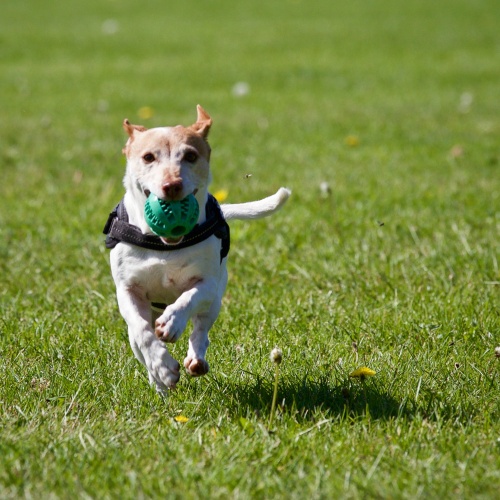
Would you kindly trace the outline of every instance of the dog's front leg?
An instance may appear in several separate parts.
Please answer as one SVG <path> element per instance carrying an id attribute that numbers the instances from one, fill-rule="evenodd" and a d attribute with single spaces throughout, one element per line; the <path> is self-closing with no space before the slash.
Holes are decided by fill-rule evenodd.
<path id="1" fill-rule="evenodd" d="M 169 353 L 165 345 L 155 336 L 151 324 L 151 314 L 150 303 L 139 292 L 122 287 L 117 287 L 117 297 L 120 311 L 128 326 L 129 341 L 133 351 L 138 360 L 145 365 L 148 371 L 150 383 L 155 384 L 158 392 L 163 393 L 168 389 L 174 388 L 180 377 L 179 364 Z"/>
<path id="2" fill-rule="evenodd" d="M 204 313 L 208 312 L 214 300 L 215 296 L 214 290 L 217 290 L 217 283 L 212 279 L 201 279 L 188 289 L 181 294 L 173 304 L 168 305 L 163 314 L 155 321 L 155 333 L 160 340 L 171 343 L 176 342 L 186 327 L 188 320 L 196 314 Z"/>

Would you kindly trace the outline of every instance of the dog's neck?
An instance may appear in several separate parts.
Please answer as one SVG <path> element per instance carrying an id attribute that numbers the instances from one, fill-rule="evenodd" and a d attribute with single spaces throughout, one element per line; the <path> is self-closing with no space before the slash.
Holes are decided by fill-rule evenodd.
<path id="1" fill-rule="evenodd" d="M 140 188 L 133 186 L 127 186 L 126 192 L 124 198 L 124 203 L 129 219 L 129 223 L 138 227 L 143 234 L 153 234 L 153 232 L 145 220 L 144 212 L 144 208 L 147 198 Z M 195 196 L 199 206 L 199 212 L 198 225 L 206 221 L 206 205 L 208 198 L 208 190 L 204 188 L 198 190 Z"/>

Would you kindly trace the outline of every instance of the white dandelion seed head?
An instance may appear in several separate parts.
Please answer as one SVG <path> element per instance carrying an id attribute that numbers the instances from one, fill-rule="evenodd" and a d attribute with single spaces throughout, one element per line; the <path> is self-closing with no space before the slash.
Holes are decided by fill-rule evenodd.
<path id="1" fill-rule="evenodd" d="M 104 35 L 112 35 L 116 34 L 119 30 L 119 24 L 117 20 L 113 19 L 108 19 L 103 22 L 101 26 L 101 30 Z"/>
<path id="2" fill-rule="evenodd" d="M 282 361 L 283 355 L 282 350 L 276 347 L 271 351 L 270 356 L 271 361 L 277 364 L 280 364 Z"/>
<path id="3" fill-rule="evenodd" d="M 235 83 L 233 87 L 232 88 L 232 92 L 233 96 L 238 97 L 242 97 L 248 95 L 250 92 L 250 85 L 246 82 L 241 81 L 236 83 Z"/>
<path id="4" fill-rule="evenodd" d="M 325 181 L 321 182 L 319 187 L 320 189 L 320 193 L 323 198 L 326 198 L 330 196 L 331 194 L 331 188 L 329 183 Z"/>

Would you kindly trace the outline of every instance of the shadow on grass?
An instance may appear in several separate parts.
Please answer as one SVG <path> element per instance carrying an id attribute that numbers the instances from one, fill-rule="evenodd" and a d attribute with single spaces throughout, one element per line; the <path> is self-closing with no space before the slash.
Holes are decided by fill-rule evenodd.
<path id="1" fill-rule="evenodd" d="M 357 381 L 349 382 L 344 385 L 333 386 L 330 380 L 292 380 L 281 378 L 278 393 L 278 402 L 280 410 L 285 414 L 293 415 L 296 419 L 305 421 L 319 413 L 328 414 L 332 417 L 348 414 L 354 416 L 365 414 L 368 405 L 370 416 L 375 419 L 386 419 L 398 417 L 408 412 L 402 405 L 387 393 L 378 389 L 375 384 L 366 383 L 365 388 Z M 269 413 L 271 405 L 273 387 L 268 381 L 256 380 L 250 385 L 233 385 L 228 392 L 232 395 L 228 404 L 228 409 L 238 415 L 251 414 L 264 415 Z"/>

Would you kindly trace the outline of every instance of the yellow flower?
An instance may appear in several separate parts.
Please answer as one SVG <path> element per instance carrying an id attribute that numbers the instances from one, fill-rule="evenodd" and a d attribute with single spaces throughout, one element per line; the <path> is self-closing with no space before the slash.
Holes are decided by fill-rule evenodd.
<path id="1" fill-rule="evenodd" d="M 226 189 L 219 189 L 221 190 L 217 190 L 213 195 L 219 203 L 221 203 L 225 201 L 227 199 L 228 195 L 228 190 Z"/>
<path id="2" fill-rule="evenodd" d="M 345 143 L 346 145 L 351 147 L 355 147 L 359 145 L 360 141 L 359 137 L 355 135 L 350 135 L 345 138 Z"/>
<path id="3" fill-rule="evenodd" d="M 182 415 L 177 415 L 179 416 L 175 416 L 174 419 L 177 422 L 182 423 L 186 423 L 189 419 L 186 417 Z"/>
<path id="4" fill-rule="evenodd" d="M 366 377 L 370 377 L 375 375 L 376 373 L 375 371 L 367 367 L 360 367 L 352 372 L 349 376 L 352 377 L 359 378 L 363 380 Z"/>
<path id="5" fill-rule="evenodd" d="M 154 109 L 149 106 L 143 106 L 138 110 L 138 114 L 139 118 L 144 120 L 152 118 L 154 114 Z"/>

